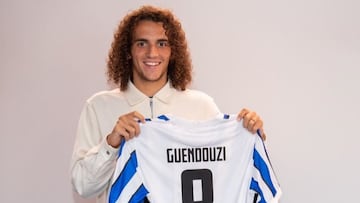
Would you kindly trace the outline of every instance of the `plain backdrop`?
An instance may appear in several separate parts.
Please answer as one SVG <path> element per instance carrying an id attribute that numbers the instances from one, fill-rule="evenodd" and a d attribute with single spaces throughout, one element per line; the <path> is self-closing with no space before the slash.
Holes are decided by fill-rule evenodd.
<path id="1" fill-rule="evenodd" d="M 95 202 L 82 199 L 72 192 L 69 174 L 69 166 L 79 115 L 85 100 L 95 92 L 109 88 L 105 75 L 107 56 L 115 28 L 126 13 L 144 4 L 150 4 L 171 9 L 180 20 L 187 35 L 194 66 L 194 81 L 192 88 L 201 90 L 212 96 L 224 113 L 237 113 L 243 106 L 253 109 L 262 117 L 268 138 L 266 142 L 270 157 L 283 189 L 282 203 L 356 202 L 360 181 L 359 117 L 360 113 L 360 0 L 311 0 L 293 1 L 279 0 L 227 1 L 191 0 L 173 1 L 165 0 L 151 1 L 39 0 L 0 0 L 0 194 L 0 202 L 12 203 L 31 202 L 76 203 Z"/>

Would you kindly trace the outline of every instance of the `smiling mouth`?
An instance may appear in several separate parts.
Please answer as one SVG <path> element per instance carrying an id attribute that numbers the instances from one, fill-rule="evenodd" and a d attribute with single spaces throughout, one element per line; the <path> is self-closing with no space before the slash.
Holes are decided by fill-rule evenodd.
<path id="1" fill-rule="evenodd" d="M 155 66 L 160 65 L 161 62 L 144 62 L 145 65 L 150 66 Z"/>

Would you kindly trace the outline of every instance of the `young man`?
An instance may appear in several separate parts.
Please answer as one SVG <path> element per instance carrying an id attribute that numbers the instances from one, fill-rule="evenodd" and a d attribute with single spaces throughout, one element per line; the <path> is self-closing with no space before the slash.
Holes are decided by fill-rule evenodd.
<path id="1" fill-rule="evenodd" d="M 72 182 L 75 189 L 81 196 L 88 197 L 97 196 L 97 202 L 106 203 L 110 180 L 114 171 L 120 144 L 123 139 L 129 140 L 140 133 L 138 122 L 144 122 L 144 118 L 153 118 L 163 114 L 169 114 L 191 120 L 208 120 L 221 113 L 211 97 L 199 91 L 186 89 L 191 81 L 191 62 L 184 33 L 179 22 L 170 11 L 148 6 L 145 6 L 128 14 L 121 22 L 114 36 L 114 40 L 109 54 L 108 69 L 108 80 L 119 85 L 119 89 L 97 93 L 87 100 L 80 117 L 71 166 Z M 262 120 L 253 112 L 243 108 L 238 115 L 239 120 L 243 119 L 244 127 L 254 133 L 259 129 L 264 139 L 265 137 L 262 128 Z"/>

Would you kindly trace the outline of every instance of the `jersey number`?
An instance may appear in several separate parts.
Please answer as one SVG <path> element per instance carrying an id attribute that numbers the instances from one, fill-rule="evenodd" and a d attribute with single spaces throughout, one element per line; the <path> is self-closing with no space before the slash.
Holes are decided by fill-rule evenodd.
<path id="1" fill-rule="evenodd" d="M 195 170 L 187 170 L 183 171 L 181 175 L 182 185 L 182 195 L 183 203 L 213 203 L 213 187 L 212 174 L 210 170 L 206 169 L 199 169 Z M 195 201 L 194 195 L 194 184 L 193 184 L 195 180 L 200 180 L 201 184 L 202 194 L 202 200 L 200 201 Z"/>

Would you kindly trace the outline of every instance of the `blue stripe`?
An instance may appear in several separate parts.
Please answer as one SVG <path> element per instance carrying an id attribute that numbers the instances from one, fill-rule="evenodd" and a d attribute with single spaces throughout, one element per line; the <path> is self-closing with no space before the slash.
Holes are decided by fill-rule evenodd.
<path id="1" fill-rule="evenodd" d="M 272 182 L 270 175 L 269 169 L 266 163 L 263 159 L 259 153 L 255 148 L 254 150 L 253 157 L 255 169 L 256 167 L 260 173 L 263 180 L 271 191 L 274 197 L 277 192 Z"/>
<path id="2" fill-rule="evenodd" d="M 138 203 L 143 202 L 147 194 L 149 193 L 143 184 L 137 189 L 137 190 L 134 195 L 133 195 L 129 201 L 129 203 Z"/>
<path id="3" fill-rule="evenodd" d="M 253 178 L 252 178 L 250 186 L 250 189 L 253 190 L 260 195 L 261 199 L 258 203 L 266 203 L 263 193 L 260 187 L 259 186 L 258 182 Z"/>
<path id="4" fill-rule="evenodd" d="M 131 154 L 129 159 L 125 165 L 123 169 L 114 183 L 111 187 L 111 188 L 109 196 L 109 203 L 114 203 L 119 197 L 122 191 L 133 176 L 136 172 L 137 164 L 136 152 L 134 150 Z"/>
<path id="5" fill-rule="evenodd" d="M 156 118 L 161 119 L 165 121 L 171 120 L 167 117 L 168 116 L 163 115 L 161 115 Z"/>

